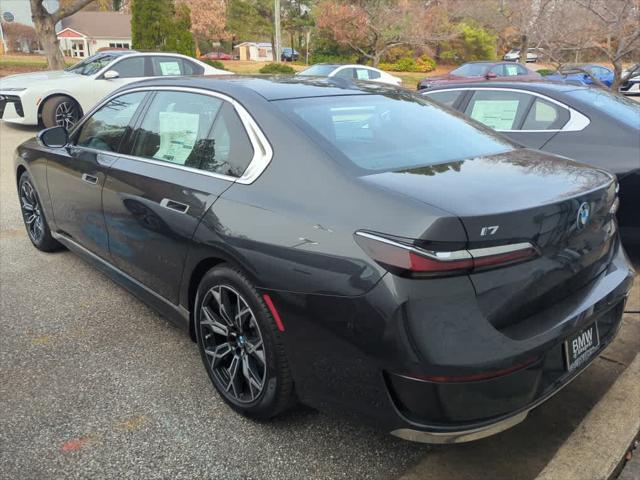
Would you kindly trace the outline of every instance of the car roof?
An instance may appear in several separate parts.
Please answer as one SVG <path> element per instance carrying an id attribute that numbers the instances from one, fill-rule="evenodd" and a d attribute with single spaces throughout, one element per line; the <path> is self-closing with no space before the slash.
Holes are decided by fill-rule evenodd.
<path id="1" fill-rule="evenodd" d="M 562 82 L 558 82 L 535 80 L 528 81 L 526 80 L 519 80 L 515 81 L 496 81 L 498 82 L 487 81 L 479 83 L 477 82 L 466 82 L 450 83 L 439 85 L 435 85 L 424 92 L 425 93 L 438 90 L 461 88 L 477 89 L 486 88 L 503 88 L 528 90 L 538 92 L 566 92 L 590 87 L 579 85 L 569 84 Z"/>
<path id="2" fill-rule="evenodd" d="M 124 87 L 120 91 L 138 87 L 180 87 L 195 88 L 223 93 L 235 98 L 245 97 L 250 93 L 256 93 L 269 101 L 285 99 L 329 96 L 386 93 L 399 92 L 405 90 L 380 83 L 366 82 L 360 82 L 339 78 L 292 76 L 217 76 L 206 75 L 202 76 L 174 77 L 155 77 L 130 84 Z"/>

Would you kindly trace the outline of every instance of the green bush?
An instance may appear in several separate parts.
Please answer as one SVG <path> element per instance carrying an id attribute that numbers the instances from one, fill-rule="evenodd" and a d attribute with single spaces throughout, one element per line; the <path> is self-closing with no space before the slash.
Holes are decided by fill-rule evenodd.
<path id="1" fill-rule="evenodd" d="M 357 55 L 338 55 L 322 53 L 311 53 L 309 60 L 309 64 L 312 65 L 318 63 L 343 64 L 357 63 Z"/>
<path id="2" fill-rule="evenodd" d="M 416 60 L 411 57 L 404 57 L 399 59 L 394 63 L 380 63 L 379 68 L 383 70 L 398 72 L 429 72 L 434 70 L 436 65 L 435 61 L 426 55 L 423 55 Z"/>
<path id="3" fill-rule="evenodd" d="M 442 48 L 439 55 L 439 59 L 446 62 L 462 63 L 471 61 L 488 60 L 492 60 L 496 58 L 496 36 L 481 27 L 465 23 L 461 23 L 457 26 L 458 36 L 456 39 L 442 43 Z"/>
<path id="4" fill-rule="evenodd" d="M 280 63 L 270 63 L 260 68 L 259 72 L 262 74 L 291 74 L 296 73 L 294 69 L 288 65 Z"/>
<path id="5" fill-rule="evenodd" d="M 223 63 L 218 60 L 214 60 L 204 59 L 202 61 L 207 64 L 217 69 L 223 70 L 227 70 L 226 69 Z"/>
<path id="6" fill-rule="evenodd" d="M 536 71 L 542 76 L 546 76 L 551 75 L 556 73 L 554 70 L 550 69 L 540 69 Z"/>

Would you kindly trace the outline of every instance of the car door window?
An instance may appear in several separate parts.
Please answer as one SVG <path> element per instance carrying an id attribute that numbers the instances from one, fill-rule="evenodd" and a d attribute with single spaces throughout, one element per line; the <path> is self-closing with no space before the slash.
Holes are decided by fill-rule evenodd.
<path id="1" fill-rule="evenodd" d="M 517 76 L 519 73 L 519 65 L 515 64 L 511 64 L 507 65 L 503 65 L 504 69 L 504 76 Z"/>
<path id="2" fill-rule="evenodd" d="M 370 74 L 371 72 L 367 69 L 357 68 L 359 69 L 355 69 L 355 79 L 360 80 L 370 80 L 371 78 Z"/>
<path id="3" fill-rule="evenodd" d="M 354 69 L 352 68 L 345 68 L 337 72 L 335 76 L 343 78 L 352 79 L 354 78 Z"/>
<path id="4" fill-rule="evenodd" d="M 476 90 L 474 93 L 465 110 L 465 114 L 496 130 L 511 130 L 516 129 L 525 113 L 532 100 L 530 95 L 514 91 L 484 90 Z"/>
<path id="5" fill-rule="evenodd" d="M 184 74 L 183 62 L 182 59 L 174 57 L 166 57 L 164 56 L 160 57 L 156 56 L 151 58 L 152 68 L 152 76 L 179 76 Z"/>
<path id="6" fill-rule="evenodd" d="M 183 68 L 183 74 L 186 75 L 200 75 L 204 73 L 204 69 L 202 66 L 190 61 L 183 59 L 182 58 Z"/>
<path id="7" fill-rule="evenodd" d="M 500 77 L 501 76 L 505 76 L 504 68 L 503 65 L 499 64 L 501 65 L 496 65 L 491 68 L 490 71 L 490 72 L 495 74 Z"/>
<path id="8" fill-rule="evenodd" d="M 253 148 L 242 123 L 231 104 L 215 97 L 185 92 L 162 91 L 156 94 L 135 133 L 131 155 L 175 164 L 226 175 L 241 176 L 253 157 Z"/>
<path id="9" fill-rule="evenodd" d="M 529 74 L 529 72 L 526 68 L 521 65 L 516 65 L 517 71 L 517 75 L 525 75 Z"/>
<path id="10" fill-rule="evenodd" d="M 117 152 L 121 142 L 135 113 L 139 107 L 147 92 L 135 92 L 116 97 L 98 110 L 82 124 L 76 138 L 75 145 L 82 147 L 91 148 L 106 151 Z"/>
<path id="11" fill-rule="evenodd" d="M 128 78 L 145 77 L 145 58 L 141 56 L 139 57 L 127 58 L 120 61 L 115 64 L 109 69 L 115 71 L 119 74 L 119 78 Z"/>
<path id="12" fill-rule="evenodd" d="M 427 94 L 428 97 L 442 104 L 449 106 L 453 106 L 458 99 L 464 92 L 464 90 L 452 90 L 448 91 L 436 91 Z"/>
<path id="13" fill-rule="evenodd" d="M 527 115 L 523 124 L 522 130 L 553 130 L 562 128 L 566 124 L 569 119 L 569 112 L 564 108 L 540 98 L 536 98 Z"/>
<path id="14" fill-rule="evenodd" d="M 373 80 L 377 79 L 381 77 L 381 73 L 377 71 L 367 69 L 369 80 Z"/>

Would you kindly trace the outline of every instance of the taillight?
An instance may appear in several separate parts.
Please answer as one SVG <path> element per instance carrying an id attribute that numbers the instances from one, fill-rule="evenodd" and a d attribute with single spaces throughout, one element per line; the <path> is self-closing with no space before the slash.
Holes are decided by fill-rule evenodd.
<path id="1" fill-rule="evenodd" d="M 386 238 L 382 236 L 362 231 L 357 231 L 354 238 L 358 244 L 369 256 L 386 269 L 395 273 L 416 276 L 433 276 L 452 275 L 468 273 L 474 270 L 500 267 L 528 260 L 538 255 L 537 249 L 527 242 L 486 248 L 450 251 L 437 251 L 427 250 Z"/>

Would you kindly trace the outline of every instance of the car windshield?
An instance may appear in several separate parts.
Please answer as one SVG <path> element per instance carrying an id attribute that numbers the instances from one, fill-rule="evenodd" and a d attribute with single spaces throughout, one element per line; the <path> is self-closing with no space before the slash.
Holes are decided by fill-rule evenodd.
<path id="1" fill-rule="evenodd" d="M 86 59 L 64 70 L 65 71 L 82 75 L 92 75 L 96 73 L 116 58 L 116 55 L 102 54 L 97 54 Z"/>
<path id="2" fill-rule="evenodd" d="M 327 76 L 337 67 L 334 65 L 326 65 L 318 64 L 310 67 L 298 73 L 297 75 L 308 76 Z"/>
<path id="3" fill-rule="evenodd" d="M 478 125 L 470 123 L 461 116 L 426 99 L 409 94 L 390 94 L 386 95 L 351 95 L 292 99 L 273 102 L 295 122 L 340 159 L 367 171 L 386 171 L 433 165 L 466 158 L 496 154 L 512 150 L 513 144 Z"/>
<path id="4" fill-rule="evenodd" d="M 567 95 L 606 113 L 610 116 L 631 127 L 640 130 L 640 104 L 621 95 L 618 95 L 603 89 L 597 88 L 584 88 L 567 92 Z"/>
<path id="5" fill-rule="evenodd" d="M 450 72 L 451 75 L 456 76 L 462 77 L 477 76 L 481 76 L 485 75 L 490 65 L 481 63 L 469 63 L 471 64 L 466 64 Z"/>

